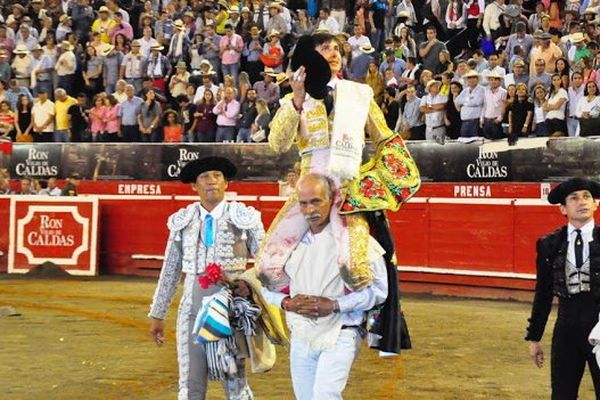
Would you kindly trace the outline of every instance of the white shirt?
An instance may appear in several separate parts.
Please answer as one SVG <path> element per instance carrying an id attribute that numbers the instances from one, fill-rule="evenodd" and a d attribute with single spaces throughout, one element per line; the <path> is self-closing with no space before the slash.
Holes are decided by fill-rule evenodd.
<path id="1" fill-rule="evenodd" d="M 565 120 L 565 114 L 567 103 L 569 98 L 566 89 L 560 88 L 557 92 L 553 94 L 553 96 L 548 98 L 548 104 L 552 106 L 558 103 L 561 98 L 566 100 L 558 110 L 554 110 L 547 112 L 546 119 L 560 119 Z"/>
<path id="2" fill-rule="evenodd" d="M 362 54 L 360 47 L 366 44 L 370 44 L 370 40 L 367 36 L 363 35 L 359 37 L 353 36 L 348 39 L 348 43 L 349 43 L 352 49 L 352 57 L 355 58 Z"/>
<path id="3" fill-rule="evenodd" d="M 595 226 L 595 222 L 593 219 L 580 228 L 583 242 L 583 261 L 584 263 L 588 260 L 590 251 L 589 250 L 589 244 L 593 239 L 593 231 Z M 576 265 L 575 256 L 575 240 L 577 235 L 575 227 L 569 223 L 568 226 L 568 240 L 567 259 L 572 265 Z"/>
<path id="4" fill-rule="evenodd" d="M 491 36 L 491 30 L 497 30 L 500 26 L 499 20 L 500 16 L 504 10 L 504 8 L 494 1 L 485 7 L 484 16 L 482 25 L 486 35 Z"/>
<path id="5" fill-rule="evenodd" d="M 226 203 L 225 201 L 222 201 L 210 212 L 200 205 L 200 218 L 203 223 L 206 218 L 206 216 L 210 214 L 213 218 L 213 241 L 216 236 L 217 221 L 221 218 L 224 212 Z M 201 236 L 205 235 L 204 234 L 204 226 L 201 231 Z"/>
<path id="6" fill-rule="evenodd" d="M 544 123 L 546 118 L 546 114 L 544 110 L 543 111 L 543 106 L 542 104 L 538 104 L 534 102 L 534 120 L 536 124 Z"/>
<path id="7" fill-rule="evenodd" d="M 195 104 L 199 104 L 203 98 L 204 97 L 204 93 L 207 89 L 204 85 L 200 85 L 197 89 L 194 96 L 193 103 Z M 213 94 L 213 98 L 215 99 L 217 98 L 218 86 L 214 84 L 213 83 L 209 89 Z"/>
<path id="8" fill-rule="evenodd" d="M 352 326 L 361 324 L 364 320 L 365 312 L 377 304 L 383 303 L 387 296 L 387 276 L 385 263 L 382 257 L 380 257 L 370 264 L 373 271 L 374 280 L 372 285 L 361 290 L 348 293 L 337 298 L 340 310 L 342 325 Z M 315 243 L 316 239 L 325 240 L 328 233 L 327 226 L 322 232 L 315 234 L 309 231 L 306 233 L 298 247 L 303 246 L 312 247 Z M 289 295 L 279 292 L 273 292 L 263 287 L 262 292 L 266 301 L 281 308 L 281 301 Z M 380 246 L 373 238 L 369 238 L 369 251 L 373 246 Z M 302 265 L 303 267 L 320 263 L 308 262 L 305 261 Z M 307 251 L 306 254 L 317 257 L 324 256 Z M 293 294 L 292 289 L 293 281 L 290 284 L 290 294 Z M 335 242 L 329 234 L 332 244 L 335 248 Z M 338 268 L 335 262 L 330 268 Z"/>
<path id="9" fill-rule="evenodd" d="M 152 45 L 159 42 L 157 40 L 151 37 L 151 38 L 147 40 L 143 37 L 139 39 L 137 39 L 140 44 L 140 51 L 143 55 L 144 57 L 148 57 L 150 53 Z"/>
<path id="10" fill-rule="evenodd" d="M 569 105 L 569 117 L 576 117 L 577 109 L 580 99 L 584 97 L 584 89 L 585 91 L 584 85 L 581 85 L 577 91 L 572 86 L 568 88 Z"/>
<path id="11" fill-rule="evenodd" d="M 46 100 L 43 104 L 39 101 L 35 101 L 31 112 L 34 123 L 38 126 L 43 126 L 46 122 L 50 116 L 55 116 L 55 109 L 54 104 L 51 100 Z M 43 129 L 43 132 L 54 132 L 54 118 L 52 118 L 51 121 L 47 127 Z"/>
<path id="12" fill-rule="evenodd" d="M 444 125 L 444 118 L 445 110 L 442 110 L 425 114 L 425 122 L 427 128 L 436 128 Z M 428 105 L 447 104 L 447 97 L 439 94 L 433 97 L 428 94 L 422 98 L 420 106 L 423 107 Z"/>
<path id="13" fill-rule="evenodd" d="M 591 102 L 589 102 L 587 96 L 581 96 L 577 104 L 575 113 L 576 117 L 581 118 L 584 112 L 590 113 L 590 116 L 594 118 L 600 116 L 600 96 L 595 96 Z"/>
<path id="14" fill-rule="evenodd" d="M 339 33 L 340 32 L 340 28 L 338 23 L 337 20 L 330 16 L 324 22 L 321 18 L 319 21 L 318 27 L 317 29 L 323 30 L 325 29 L 329 31 L 329 33 L 334 34 L 334 35 Z"/>

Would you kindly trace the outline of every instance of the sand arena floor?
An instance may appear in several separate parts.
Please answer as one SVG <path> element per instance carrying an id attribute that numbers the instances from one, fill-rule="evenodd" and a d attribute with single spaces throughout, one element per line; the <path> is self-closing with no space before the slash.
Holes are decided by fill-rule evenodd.
<path id="1" fill-rule="evenodd" d="M 149 322 L 146 315 L 156 281 L 147 279 L 106 277 L 86 280 L 47 280 L 15 278 L 0 274 L 0 306 L 14 306 L 22 315 L 0 318 L 0 398 L 4 400 L 70 399 L 176 399 L 177 373 L 174 330 L 175 305 L 171 309 L 167 323 L 170 328 L 165 346 L 158 348 L 152 343 L 148 334 Z M 354 366 L 344 398 L 350 400 L 366 399 L 451 400 L 487 399 L 492 400 L 532 400 L 549 398 L 549 327 L 544 342 L 547 362 L 543 369 L 537 370 L 527 355 L 527 346 L 523 339 L 530 304 L 517 302 L 473 300 L 413 295 L 404 297 L 403 306 L 410 326 L 414 349 L 395 359 L 380 359 L 375 351 L 364 348 Z M 277 366 L 268 373 L 249 376 L 256 399 L 293 399 L 286 348 L 279 348 Z M 585 376 L 579 398 L 586 400 L 594 398 L 590 378 Z M 219 385 L 211 382 L 207 399 L 224 399 Z"/>

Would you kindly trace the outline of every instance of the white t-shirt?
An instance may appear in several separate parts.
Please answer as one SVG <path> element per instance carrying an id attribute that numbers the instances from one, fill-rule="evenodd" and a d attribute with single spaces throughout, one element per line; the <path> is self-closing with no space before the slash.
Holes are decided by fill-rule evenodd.
<path id="1" fill-rule="evenodd" d="M 566 100 L 558 110 L 553 110 L 548 112 L 546 116 L 547 119 L 558 119 L 565 120 L 565 112 L 568 100 L 568 94 L 566 90 L 561 87 L 558 91 L 548 98 L 548 104 L 552 106 L 557 104 L 561 98 Z"/>
<path id="2" fill-rule="evenodd" d="M 544 123 L 546 118 L 546 115 L 544 110 L 542 104 L 540 104 L 534 103 L 534 120 L 536 124 Z"/>
<path id="3" fill-rule="evenodd" d="M 55 115 L 55 109 L 54 104 L 51 100 L 46 100 L 43 104 L 39 101 L 35 102 L 32 108 L 32 115 L 35 125 L 40 126 L 46 123 L 49 117 Z M 47 127 L 43 129 L 43 132 L 54 132 L 54 117 L 52 120 Z"/>
<path id="4" fill-rule="evenodd" d="M 445 110 L 425 114 L 425 120 L 427 128 L 436 128 L 444 125 L 444 118 Z M 441 95 L 432 96 L 428 94 L 421 99 L 420 107 L 423 107 L 428 105 L 447 104 L 447 96 Z"/>
<path id="5" fill-rule="evenodd" d="M 595 96 L 591 102 L 589 102 L 587 96 L 582 96 L 579 100 L 577 104 L 576 115 L 579 118 L 581 118 L 584 112 L 590 113 L 590 116 L 593 118 L 600 116 L 600 96 Z"/>

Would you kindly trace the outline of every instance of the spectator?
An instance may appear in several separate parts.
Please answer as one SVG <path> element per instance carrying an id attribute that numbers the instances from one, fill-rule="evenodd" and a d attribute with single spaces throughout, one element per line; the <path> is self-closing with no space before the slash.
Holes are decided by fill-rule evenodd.
<path id="1" fill-rule="evenodd" d="M 352 49 L 352 58 L 355 59 L 361 55 L 365 53 L 362 46 L 366 49 L 371 49 L 375 50 L 371 45 L 370 40 L 367 36 L 363 35 L 363 34 L 359 25 L 355 24 L 353 28 L 355 34 L 349 38 L 348 41 Z"/>
<path id="2" fill-rule="evenodd" d="M 221 36 L 216 33 L 214 23 L 207 23 L 205 27 L 205 36 L 204 43 L 200 52 L 203 57 L 212 65 L 212 70 L 216 72 L 221 71 L 221 66 L 220 55 L 219 51 L 220 47 Z"/>
<path id="3" fill-rule="evenodd" d="M 217 115 L 216 123 L 217 123 L 216 137 L 215 142 L 230 142 L 235 140 L 236 136 L 235 128 L 236 126 L 240 108 L 239 102 L 235 98 L 235 90 L 231 88 L 226 88 L 223 92 L 222 98 L 213 109 L 213 113 Z"/>
<path id="4" fill-rule="evenodd" d="M 191 42 L 185 31 L 184 23 L 180 20 L 176 20 L 173 25 L 174 29 L 174 33 L 171 38 L 168 52 L 167 56 L 170 61 L 173 65 L 182 60 L 188 62 L 189 49 Z"/>
<path id="5" fill-rule="evenodd" d="M 69 178 L 68 181 L 67 185 L 63 188 L 61 192 L 61 196 L 76 196 L 78 195 L 78 191 L 77 187 L 79 186 L 81 178 L 79 174 L 77 173 L 72 173 Z"/>
<path id="6" fill-rule="evenodd" d="M 448 100 L 446 106 L 446 110 L 444 118 L 444 123 L 446 127 L 446 134 L 449 138 L 454 140 L 459 138 L 461 135 L 461 123 L 462 125 L 460 110 L 456 105 L 455 101 L 462 92 L 463 88 L 460 82 L 451 82 L 449 89 Z"/>
<path id="7" fill-rule="evenodd" d="M 256 102 L 257 96 L 256 89 L 250 88 L 247 92 L 247 98 L 242 102 L 240 110 L 240 119 L 238 125 L 238 132 L 236 142 L 251 142 L 251 131 L 252 125 L 257 115 Z"/>
<path id="8" fill-rule="evenodd" d="M 545 62 L 542 58 L 538 60 L 536 60 L 534 66 L 535 66 L 534 73 L 530 77 L 528 86 L 530 91 L 535 87 L 539 85 L 546 87 L 550 87 L 551 83 L 551 79 L 552 75 L 545 72 Z"/>
<path id="9" fill-rule="evenodd" d="M 485 89 L 483 109 L 480 120 L 480 126 L 483 130 L 483 134 L 485 138 L 494 140 L 503 138 L 502 120 L 505 110 L 505 102 L 507 98 L 507 91 L 501 87 L 503 76 L 495 72 L 492 72 L 487 75 L 488 81 L 488 87 Z"/>
<path id="10" fill-rule="evenodd" d="M 192 129 L 194 120 L 194 114 L 196 110 L 196 105 L 190 103 L 190 99 L 184 94 L 178 96 L 175 100 L 177 104 L 178 114 L 178 119 L 183 126 L 184 138 L 183 136 L 184 141 L 189 142 L 195 142 L 194 133 Z"/>
<path id="11" fill-rule="evenodd" d="M 528 85 L 529 81 L 529 76 L 527 75 L 525 62 L 522 60 L 517 60 L 513 65 L 512 73 L 505 75 L 504 83 L 506 87 L 511 84 L 525 83 L 524 84 Z"/>
<path id="12" fill-rule="evenodd" d="M 516 84 L 516 98 L 508 107 L 508 122 L 509 120 L 508 141 L 509 145 L 515 145 L 520 135 L 521 136 L 529 136 L 531 132 L 532 121 L 533 117 L 534 107 L 532 102 L 529 98 L 527 85 L 523 83 Z"/>
<path id="13" fill-rule="evenodd" d="M 105 133 L 101 141 L 108 142 L 120 142 L 119 131 L 120 126 L 119 121 L 119 114 L 120 106 L 118 102 L 115 97 L 111 95 L 104 96 L 105 113 L 104 114 L 104 131 Z"/>
<path id="14" fill-rule="evenodd" d="M 139 97 L 135 96 L 135 89 L 133 85 L 129 84 L 126 87 L 125 92 L 127 97 L 125 101 L 121 102 L 121 108 L 120 106 L 119 116 L 121 119 L 121 136 L 125 142 L 139 142 L 141 139 L 138 127 L 138 111 L 144 101 Z"/>
<path id="15" fill-rule="evenodd" d="M 204 97 L 204 94 L 207 90 L 212 92 L 214 98 L 217 98 L 218 86 L 214 84 L 213 79 L 216 73 L 213 71 L 208 71 L 210 72 L 202 75 L 202 79 L 203 85 L 199 86 L 195 93 L 193 100 L 194 104 L 198 104 Z"/>
<path id="16" fill-rule="evenodd" d="M 367 75 L 366 78 L 366 84 L 370 86 L 373 91 L 374 96 L 373 97 L 375 102 L 379 105 L 383 100 L 383 93 L 385 85 L 384 78 L 378 69 L 376 61 L 374 60 L 369 62 Z"/>
<path id="17" fill-rule="evenodd" d="M 160 132 L 159 128 L 161 115 L 161 108 L 159 103 L 156 99 L 155 90 L 151 89 L 144 94 L 144 101 L 139 107 L 137 115 L 137 121 L 141 135 L 141 142 L 160 142 Z"/>
<path id="18" fill-rule="evenodd" d="M 166 77 L 170 76 L 172 71 L 171 65 L 168 58 L 160 53 L 164 47 L 157 43 L 151 46 L 150 56 L 145 59 L 142 69 L 144 77 L 150 78 L 152 87 L 157 88 L 164 95 L 166 92 Z M 181 60 L 185 64 L 185 61 Z"/>
<path id="19" fill-rule="evenodd" d="M 116 24 L 115 20 L 109 17 L 110 10 L 105 6 L 101 6 L 98 12 L 98 16 L 93 23 L 91 29 L 92 33 L 99 33 L 101 41 L 106 44 L 110 44 L 110 38 L 109 33 Z"/>
<path id="20" fill-rule="evenodd" d="M 195 141 L 200 142 L 215 142 L 217 125 L 216 124 L 216 120 L 217 116 L 212 112 L 216 104 L 214 92 L 210 90 L 205 90 L 202 97 L 198 103 L 196 103 L 196 109 L 193 115 L 194 117 L 194 121 L 191 130 L 195 136 Z"/>
<path id="21" fill-rule="evenodd" d="M 89 118 L 87 113 L 88 105 L 88 98 L 84 93 L 80 93 L 77 97 L 77 104 L 72 105 L 69 109 L 68 112 L 71 123 L 71 140 L 74 142 L 91 141 L 89 126 Z"/>
<path id="22" fill-rule="evenodd" d="M 446 25 L 449 31 L 448 34 L 451 39 L 464 29 L 466 28 L 467 12 L 467 7 L 463 0 L 450 0 L 446 9 L 445 17 Z"/>
<path id="23" fill-rule="evenodd" d="M 219 50 L 223 75 L 231 75 L 233 78 L 235 83 L 237 84 L 238 80 L 240 66 L 241 54 L 244 47 L 244 43 L 242 37 L 234 32 L 232 24 L 226 24 L 224 30 L 225 34 L 220 41 Z"/>
<path id="24" fill-rule="evenodd" d="M 555 73 L 552 77 L 552 82 L 546 103 L 544 104 L 543 108 L 546 113 L 546 128 L 551 136 L 565 136 L 567 132 L 566 120 L 565 116 L 568 99 L 568 92 L 563 88 L 561 76 Z"/>
<path id="25" fill-rule="evenodd" d="M 54 61 L 51 56 L 43 54 L 43 48 L 38 44 L 32 51 L 31 78 L 31 87 L 33 90 L 33 95 L 37 97 L 38 91 L 42 89 L 49 93 L 53 93 L 53 83 L 52 74 L 54 70 Z"/>
<path id="26" fill-rule="evenodd" d="M 268 10 L 270 16 L 268 20 L 264 26 L 266 32 L 277 31 L 284 34 L 290 33 L 284 18 L 281 13 L 284 11 L 283 6 L 278 2 L 274 1 L 269 3 Z"/>
<path id="27" fill-rule="evenodd" d="M 488 58 L 488 67 L 481 72 L 482 82 L 481 81 L 482 86 L 487 86 L 488 82 L 487 77 L 491 74 L 498 75 L 502 77 L 506 76 L 506 72 L 504 68 L 500 66 L 500 61 L 498 53 L 492 53 Z"/>
<path id="28" fill-rule="evenodd" d="M 183 125 L 178 120 L 178 116 L 176 111 L 172 110 L 167 110 L 164 114 L 164 119 L 163 134 L 165 143 L 178 143 L 182 142 L 183 135 L 184 129 Z"/>
<path id="29" fill-rule="evenodd" d="M 83 41 L 87 40 L 88 35 L 94 22 L 94 12 L 93 8 L 89 5 L 90 1 L 88 0 L 80 0 L 77 2 L 71 3 L 71 18 L 73 22 L 73 27 L 78 37 L 82 38 Z"/>
<path id="30" fill-rule="evenodd" d="M 555 61 L 563 56 L 562 52 L 558 46 L 550 41 L 552 37 L 549 33 L 542 33 L 537 35 L 536 39 L 540 41 L 540 45 L 533 48 L 530 55 L 530 60 L 532 66 L 538 61 L 543 59 L 545 67 L 545 72 L 552 73 L 555 65 Z M 536 69 L 530 66 L 530 74 L 534 73 Z"/>
<path id="31" fill-rule="evenodd" d="M 135 92 L 139 92 L 142 87 L 143 67 L 145 59 L 140 50 L 140 44 L 136 39 L 132 43 L 132 51 L 124 56 L 120 69 L 120 79 L 125 79 L 127 83 L 134 86 Z"/>
<path id="32" fill-rule="evenodd" d="M 262 69 L 262 63 L 260 60 L 260 56 L 263 51 L 263 45 L 262 40 L 260 37 L 260 30 L 255 26 L 250 27 L 250 39 L 245 42 L 244 49 L 242 53 L 245 65 L 245 69 L 248 73 L 250 78 L 250 82 L 255 83 L 260 79 L 260 73 Z"/>
<path id="33" fill-rule="evenodd" d="M 264 71 L 260 74 L 263 76 L 263 80 L 255 83 L 253 87 L 256 92 L 257 98 L 262 99 L 266 102 L 268 106 L 272 109 L 276 106 L 279 100 L 280 94 L 280 89 L 278 85 L 274 82 L 274 78 L 278 75 L 272 68 L 265 67 Z"/>
<path id="34" fill-rule="evenodd" d="M 465 74 L 466 86 L 455 99 L 455 104 L 460 112 L 461 124 L 460 136 L 465 138 L 468 137 L 475 137 L 480 136 L 480 117 L 483 111 L 485 93 L 485 89 L 479 84 L 479 74 L 475 71 L 470 71 Z"/>
<path id="35" fill-rule="evenodd" d="M 142 32 L 143 32 L 143 36 L 137 40 L 140 46 L 140 51 L 144 58 L 150 56 L 151 47 L 158 44 L 158 41 L 152 37 L 152 29 L 148 27 L 145 27 Z"/>
<path id="36" fill-rule="evenodd" d="M 426 30 L 427 41 L 422 43 L 419 47 L 419 55 L 422 60 L 422 68 L 432 71 L 436 71 L 439 67 L 439 54 L 441 51 L 446 49 L 445 45 L 437 39 L 437 29 L 433 26 L 429 26 Z"/>
<path id="37" fill-rule="evenodd" d="M 319 11 L 319 19 L 318 24 L 316 29 L 322 31 L 326 31 L 334 35 L 338 34 L 344 26 L 340 26 L 339 22 L 334 18 L 329 14 L 331 14 L 330 9 L 326 7 L 322 7 Z"/>
<path id="38" fill-rule="evenodd" d="M 65 90 L 61 88 L 55 90 L 55 121 L 54 142 L 70 142 L 70 131 L 71 129 L 68 111 L 71 106 L 77 104 L 77 100 L 67 94 Z"/>
<path id="39" fill-rule="evenodd" d="M 13 72 L 14 79 L 18 80 L 17 81 L 18 85 L 26 88 L 30 86 L 30 79 L 32 67 L 32 63 L 33 59 L 29 54 L 29 50 L 23 45 L 19 43 L 13 52 L 16 56 L 13 60 L 11 67 Z"/>
<path id="40" fill-rule="evenodd" d="M 122 35 L 130 41 L 133 40 L 133 28 L 128 22 L 124 20 L 122 12 L 118 11 L 113 14 L 115 25 L 111 28 L 108 33 L 111 43 L 115 44 L 117 35 Z"/>
<path id="41" fill-rule="evenodd" d="M 127 84 L 125 80 L 118 80 L 116 84 L 115 90 L 114 93 L 112 93 L 115 98 L 119 103 L 119 104 L 126 100 L 127 99 L 126 88 Z"/>
<path id="42" fill-rule="evenodd" d="M 405 66 L 405 62 L 401 59 L 395 57 L 394 51 L 390 49 L 391 50 L 386 50 L 385 55 L 385 60 L 381 64 L 379 68 L 382 75 L 386 70 L 391 68 L 395 77 L 397 81 L 401 76 L 404 70 Z"/>
<path id="43" fill-rule="evenodd" d="M 252 141 L 257 142 L 263 142 L 268 137 L 269 131 L 269 124 L 271 120 L 271 115 L 268 106 L 265 101 L 261 99 L 257 99 L 256 104 L 257 115 L 254 122 L 252 126 Z"/>
<path id="44" fill-rule="evenodd" d="M 600 98 L 598 88 L 595 82 L 588 82 L 585 86 L 584 96 L 580 98 L 576 108 L 576 114 L 579 119 L 580 128 L 579 135 L 584 137 L 594 135 L 596 135 L 600 129 Z"/>
<path id="45" fill-rule="evenodd" d="M 94 106 L 90 109 L 89 113 L 90 129 L 92 140 L 94 142 L 99 142 L 103 141 L 104 137 L 105 127 L 105 121 L 106 107 L 104 99 L 101 95 L 96 95 L 94 98 Z"/>
<path id="46" fill-rule="evenodd" d="M 47 183 L 46 188 L 45 188 L 39 191 L 38 195 L 55 196 L 61 196 L 62 192 L 62 191 L 58 186 L 56 177 L 50 177 L 47 179 Z"/>
<path id="47" fill-rule="evenodd" d="M 485 7 L 483 20 L 482 27 L 488 40 L 494 41 L 500 36 L 501 26 L 500 22 L 500 18 L 503 13 L 505 9 L 504 5 L 506 0 L 494 0 Z"/>
<path id="48" fill-rule="evenodd" d="M 406 96 L 406 99 L 404 103 L 404 108 L 395 130 L 403 133 L 403 137 L 412 140 L 425 140 L 425 126 L 423 122 L 423 116 L 420 110 L 420 104 L 421 100 L 417 95 L 415 84 L 409 84 L 403 92 L 401 92 L 400 96 Z"/>
<path id="49" fill-rule="evenodd" d="M 447 101 L 447 97 L 439 94 L 441 82 L 436 80 L 432 80 L 427 83 L 426 89 L 427 95 L 421 99 L 420 110 L 425 116 L 425 136 L 426 140 L 435 140 L 441 144 L 445 144 L 445 133 L 444 118 Z"/>
<path id="50" fill-rule="evenodd" d="M 577 113 L 580 100 L 585 97 L 585 87 L 583 84 L 583 77 L 581 73 L 577 71 L 572 73 L 571 84 L 568 88 L 568 110 L 567 125 L 568 135 L 571 137 L 578 136 L 579 130 L 579 122 Z"/>
<path id="51" fill-rule="evenodd" d="M 374 0 L 370 5 L 368 11 L 368 17 L 370 21 L 371 30 L 370 33 L 370 40 L 373 47 L 377 50 L 381 50 L 385 36 L 385 17 L 388 12 L 389 5 L 387 1 L 383 0 Z"/>
<path id="52" fill-rule="evenodd" d="M 570 75 L 571 71 L 570 69 L 569 62 L 564 58 L 560 58 L 555 61 L 555 66 L 554 73 L 560 74 L 562 82 L 565 88 L 569 87 L 570 83 Z M 588 58 L 590 69 L 591 67 L 591 58 Z"/>
<path id="53" fill-rule="evenodd" d="M 123 54 L 115 49 L 115 47 L 111 45 L 107 45 L 101 53 L 102 67 L 102 78 L 104 90 L 108 93 L 114 93 L 116 89 L 116 84 L 119 77 L 120 67 L 123 61 Z"/>
<path id="54" fill-rule="evenodd" d="M 365 82 L 370 62 L 375 61 L 371 54 L 375 53 L 375 50 L 370 43 L 364 43 L 359 49 L 359 55 L 353 58 L 350 64 L 349 73 L 349 78 L 355 81 L 363 83 Z"/>
<path id="55" fill-rule="evenodd" d="M 72 19 L 68 16 L 64 14 L 59 17 L 59 23 L 56 29 L 56 40 L 60 41 L 65 40 L 66 40 L 67 36 L 72 32 Z"/>
<path id="56" fill-rule="evenodd" d="M 31 28 L 27 25 L 21 23 L 19 30 L 19 34 L 16 38 L 15 43 L 18 48 L 20 44 L 30 51 L 38 44 L 36 37 L 31 34 Z"/>
<path id="57" fill-rule="evenodd" d="M 396 94 L 396 89 L 391 87 L 387 87 L 384 91 L 384 97 L 381 108 L 387 125 L 390 130 L 394 129 L 397 123 L 399 116 L 399 103 L 395 100 Z"/>
<path id="58" fill-rule="evenodd" d="M 83 80 L 85 85 L 85 89 L 89 97 L 93 97 L 104 89 L 102 76 L 103 64 L 103 59 L 96 54 L 96 50 L 93 46 L 89 45 L 86 48 L 86 56 L 84 62 L 82 74 Z"/>
<path id="59" fill-rule="evenodd" d="M 30 92 L 27 87 L 21 86 L 20 87 L 16 79 L 11 79 L 9 82 L 9 87 L 5 94 L 5 98 L 9 103 L 11 110 L 15 110 L 18 102 L 18 98 L 22 95 L 27 96 L 30 100 L 34 100 Z"/>
<path id="60" fill-rule="evenodd" d="M 169 90 L 172 97 L 176 98 L 181 95 L 185 95 L 188 83 L 190 78 L 190 74 L 187 70 L 187 67 L 184 61 L 179 61 L 176 66 L 176 73 L 171 76 L 169 84 Z"/>
<path id="61" fill-rule="evenodd" d="M 546 89 L 541 85 L 537 85 L 533 90 L 534 117 L 533 120 L 532 130 L 537 137 L 545 137 L 549 136 L 546 126 L 546 113 L 543 108 L 546 101 Z"/>
<path id="62" fill-rule="evenodd" d="M 267 41 L 263 47 L 263 53 L 259 56 L 263 64 L 267 67 L 273 68 L 277 72 L 281 72 L 284 59 L 284 51 L 282 46 L 280 42 L 280 32 L 276 30 L 271 30 L 267 36 Z"/>
<path id="63" fill-rule="evenodd" d="M 9 138 L 12 142 L 16 139 L 15 116 L 11 109 L 10 105 L 7 100 L 0 101 L 0 139 Z"/>
<path id="64" fill-rule="evenodd" d="M 24 195 L 34 195 L 38 194 L 34 191 L 32 179 L 27 177 L 25 177 L 20 179 L 20 190 L 11 192 L 11 194 Z"/>
<path id="65" fill-rule="evenodd" d="M 55 68 L 56 74 L 58 77 L 57 82 L 57 86 L 64 89 L 68 93 L 72 93 L 73 91 L 76 76 L 77 66 L 77 60 L 74 51 L 73 53 L 74 48 L 69 41 L 63 41 L 61 44 L 61 52 L 57 60 Z"/>
<path id="66" fill-rule="evenodd" d="M 48 99 L 48 93 L 44 90 L 39 90 L 37 99 L 32 108 L 34 140 L 36 142 L 51 142 L 54 134 L 54 128 L 55 112 L 54 103 Z"/>
<path id="67" fill-rule="evenodd" d="M 34 140 L 31 134 L 33 127 L 33 123 L 31 111 L 32 111 L 32 101 L 29 96 L 24 95 L 20 95 L 17 103 L 15 115 L 16 141 L 19 142 L 30 142 Z"/>
<path id="68" fill-rule="evenodd" d="M 506 45 L 506 50 L 508 59 L 511 60 L 515 54 L 514 50 L 516 46 L 520 46 L 527 55 L 529 55 L 534 45 L 534 39 L 531 35 L 526 32 L 526 26 L 524 22 L 520 21 L 515 24 L 515 33 L 510 35 Z"/>

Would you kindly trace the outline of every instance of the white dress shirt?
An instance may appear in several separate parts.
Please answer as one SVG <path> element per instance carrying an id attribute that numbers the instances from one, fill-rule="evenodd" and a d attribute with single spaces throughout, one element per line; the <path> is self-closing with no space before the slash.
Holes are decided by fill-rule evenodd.
<path id="1" fill-rule="evenodd" d="M 595 226 L 595 222 L 593 219 L 580 228 L 583 241 L 583 264 L 587 261 L 590 255 L 589 244 L 593 239 L 593 231 Z M 575 254 L 575 241 L 577 234 L 576 229 L 573 225 L 569 223 L 568 226 L 568 240 L 567 259 L 572 265 L 576 265 Z"/>

